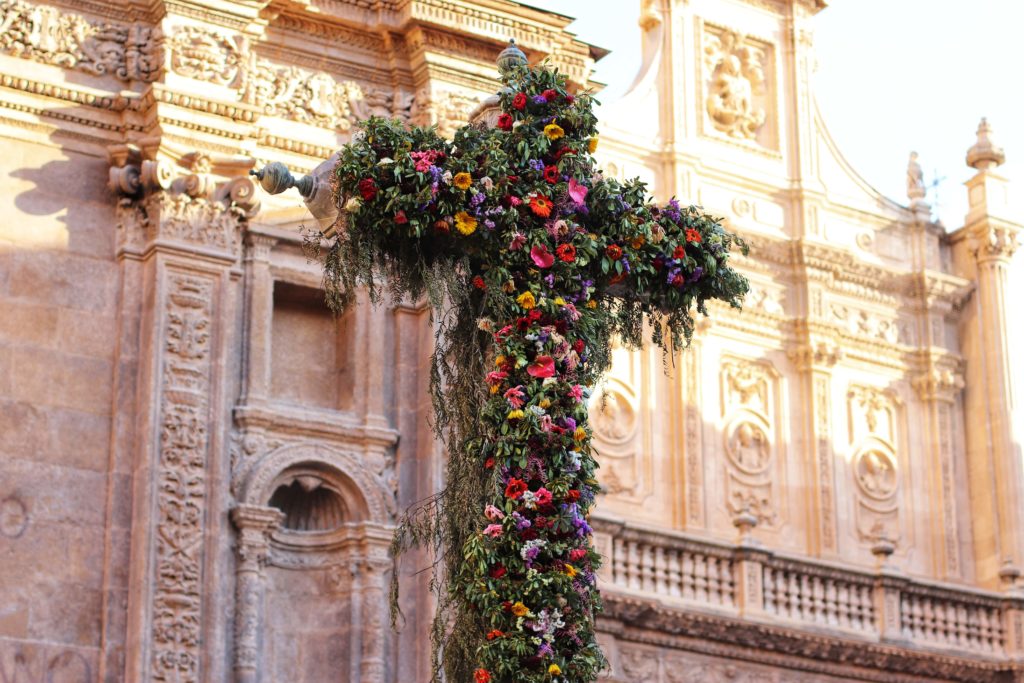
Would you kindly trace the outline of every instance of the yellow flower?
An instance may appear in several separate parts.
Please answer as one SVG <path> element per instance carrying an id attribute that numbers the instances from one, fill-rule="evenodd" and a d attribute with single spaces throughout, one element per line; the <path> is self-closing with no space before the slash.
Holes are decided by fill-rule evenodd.
<path id="1" fill-rule="evenodd" d="M 456 229 L 462 234 L 467 236 L 475 232 L 477 225 L 477 219 L 465 212 L 466 211 L 461 211 L 455 214 L 455 221 Z"/>
<path id="2" fill-rule="evenodd" d="M 499 390 L 499 385 L 493 385 L 491 386 L 490 387 L 490 393 L 492 394 L 496 394 Z"/>
<path id="3" fill-rule="evenodd" d="M 592 309 L 597 307 L 597 303 L 596 300 L 592 299 L 588 300 L 586 304 L 585 304 L 587 308 L 591 308 Z"/>
<path id="4" fill-rule="evenodd" d="M 563 298 L 561 297 L 556 297 L 553 302 L 556 305 L 560 306 L 564 306 L 565 302 Z"/>
<path id="5" fill-rule="evenodd" d="M 564 129 L 557 124 L 551 123 L 545 126 L 543 131 L 546 137 L 547 137 L 551 140 L 555 140 L 564 137 Z"/>
<path id="6" fill-rule="evenodd" d="M 526 616 L 530 611 L 521 601 L 517 601 L 512 606 L 511 610 L 514 615 L 518 617 Z"/>
<path id="7" fill-rule="evenodd" d="M 565 564 L 563 570 L 563 571 L 568 577 L 573 578 L 577 575 L 578 571 L 573 565 L 569 564 Z"/>
<path id="8" fill-rule="evenodd" d="M 508 293 L 513 293 L 515 290 L 515 285 L 514 280 L 507 280 L 502 286 L 503 292 Z"/>
<path id="9" fill-rule="evenodd" d="M 588 150 L 591 154 L 595 153 L 598 147 L 599 137 L 595 136 L 589 139 L 588 144 Z"/>
<path id="10" fill-rule="evenodd" d="M 500 366 L 504 363 L 506 359 L 504 355 L 498 355 L 495 359 L 495 364 L 496 366 Z"/>
<path id="11" fill-rule="evenodd" d="M 558 665 L 553 663 L 548 667 L 548 673 L 553 676 L 561 674 L 561 670 Z"/>
<path id="12" fill-rule="evenodd" d="M 587 435 L 585 428 L 581 427 L 577 427 L 574 433 L 573 438 L 577 441 L 582 441 L 586 439 Z"/>
<path id="13" fill-rule="evenodd" d="M 508 413 L 507 418 L 510 421 L 519 419 L 523 419 L 525 416 L 525 412 L 519 409 L 515 409 Z"/>
<path id="14" fill-rule="evenodd" d="M 551 404 L 550 400 L 545 398 L 540 401 L 538 405 L 543 409 L 545 409 L 549 408 Z"/>
<path id="15" fill-rule="evenodd" d="M 516 301 L 521 305 L 524 310 L 529 310 L 535 307 L 536 302 L 534 296 L 531 291 L 527 291 L 517 297 Z"/>
<path id="16" fill-rule="evenodd" d="M 461 190 L 467 190 L 472 184 L 472 179 L 469 173 L 465 172 L 458 172 L 453 179 L 453 184 Z"/>

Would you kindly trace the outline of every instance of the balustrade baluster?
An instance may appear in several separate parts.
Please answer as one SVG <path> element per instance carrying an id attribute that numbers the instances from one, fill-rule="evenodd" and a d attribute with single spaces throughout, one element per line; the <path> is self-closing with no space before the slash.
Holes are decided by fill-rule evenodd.
<path id="1" fill-rule="evenodd" d="M 668 594 L 678 597 L 682 595 L 682 580 L 680 568 L 680 553 L 674 549 L 669 549 L 668 554 Z"/>

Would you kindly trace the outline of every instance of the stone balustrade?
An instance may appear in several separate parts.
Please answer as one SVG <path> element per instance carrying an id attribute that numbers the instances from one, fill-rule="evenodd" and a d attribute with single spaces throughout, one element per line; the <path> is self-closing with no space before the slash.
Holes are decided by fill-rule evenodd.
<path id="1" fill-rule="evenodd" d="M 883 643 L 917 651 L 942 651 L 966 656 L 1002 659 L 1020 656 L 1018 630 L 1024 600 L 1018 592 L 999 593 L 912 578 L 885 564 L 877 570 L 851 568 L 824 561 L 776 553 L 745 540 L 736 545 L 698 538 L 678 532 L 658 530 L 595 516 L 596 543 L 606 562 L 601 570 L 603 594 L 635 600 L 643 599 L 695 613 L 711 613 L 799 631 L 808 631 L 872 643 Z"/>

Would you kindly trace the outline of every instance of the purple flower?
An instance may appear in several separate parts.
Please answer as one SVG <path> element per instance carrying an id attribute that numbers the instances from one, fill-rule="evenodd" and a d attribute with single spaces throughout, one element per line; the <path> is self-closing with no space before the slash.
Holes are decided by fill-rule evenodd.
<path id="1" fill-rule="evenodd" d="M 669 269 L 668 274 L 667 272 L 666 280 L 668 284 L 673 284 L 674 279 L 681 273 L 680 269 L 678 267 L 674 267 Z"/>
<path id="2" fill-rule="evenodd" d="M 686 279 L 686 283 L 689 284 L 696 283 L 702 278 L 704 270 L 701 266 L 697 266 L 694 270 L 692 274 Z"/>
<path id="3" fill-rule="evenodd" d="M 549 656 L 553 654 L 553 650 L 550 644 L 544 641 L 539 648 L 536 656 L 540 657 Z"/>
<path id="4" fill-rule="evenodd" d="M 495 224 L 493 220 L 489 219 L 485 219 L 483 222 L 484 226 L 489 230 L 493 230 L 495 228 Z"/>
<path id="5" fill-rule="evenodd" d="M 482 193 L 478 193 L 473 195 L 473 196 L 470 200 L 470 205 L 475 207 L 478 206 L 484 202 L 486 198 L 486 195 Z"/>
<path id="6" fill-rule="evenodd" d="M 545 167 L 544 163 L 540 160 L 536 159 L 531 159 L 528 163 L 529 167 L 534 171 L 543 172 Z"/>
<path id="7" fill-rule="evenodd" d="M 533 96 L 532 101 L 534 104 L 541 105 L 548 103 L 546 99 L 543 95 L 538 95 Z"/>
<path id="8" fill-rule="evenodd" d="M 554 288 L 554 280 L 555 278 L 553 273 L 544 277 L 545 282 L 549 288 Z"/>
<path id="9" fill-rule="evenodd" d="M 679 222 L 681 217 L 680 206 L 677 200 L 673 197 L 668 203 L 663 212 L 668 218 L 674 222 Z"/>

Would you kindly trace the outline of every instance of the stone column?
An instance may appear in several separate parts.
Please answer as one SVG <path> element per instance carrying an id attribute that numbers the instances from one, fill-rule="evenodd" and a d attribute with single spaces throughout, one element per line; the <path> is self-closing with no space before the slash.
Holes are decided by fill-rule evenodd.
<path id="1" fill-rule="evenodd" d="M 385 659 L 387 633 L 389 628 L 385 598 L 387 591 L 388 573 L 391 569 L 391 561 L 385 557 L 377 557 L 372 555 L 358 562 L 358 571 L 361 576 L 361 606 L 362 648 L 360 662 L 360 683 L 385 683 L 387 670 Z"/>
<path id="2" fill-rule="evenodd" d="M 118 146 L 111 149 L 111 188 L 119 194 L 118 254 L 123 276 L 140 289 L 136 376 L 122 380 L 133 385 L 132 401 L 118 406 L 118 420 L 130 421 L 131 438 L 115 443 L 115 459 L 129 463 L 132 499 L 124 681 L 194 683 L 219 677 L 215 643 L 221 642 L 224 612 L 208 604 L 219 599 L 216 546 L 224 536 L 227 471 L 215 454 L 222 452 L 226 435 L 213 426 L 227 424 L 227 398 L 234 375 L 229 366 L 238 294 L 240 235 L 246 219 L 258 209 L 253 182 L 239 175 L 252 166 L 252 160 L 212 157 L 199 153 L 170 157 L 155 142 L 149 147 Z"/>
<path id="3" fill-rule="evenodd" d="M 231 511 L 231 518 L 238 531 L 236 577 L 235 634 L 234 670 L 236 683 L 260 683 L 260 668 L 261 636 L 264 624 L 264 594 L 265 578 L 264 569 L 269 551 L 269 535 L 283 522 L 284 514 L 275 508 L 249 505 L 240 505 Z"/>
<path id="4" fill-rule="evenodd" d="M 967 246 L 976 268 L 976 355 L 968 361 L 978 363 L 981 374 L 973 377 L 981 381 L 969 388 L 975 394 L 971 403 L 982 410 L 968 414 L 968 427 L 975 457 L 986 452 L 992 479 L 996 534 L 984 551 L 982 574 L 990 576 L 1007 560 L 1019 569 L 1024 561 L 1024 508 L 1020 505 L 1024 490 L 1024 470 L 1012 419 L 1014 408 L 1013 363 L 1018 354 L 1009 337 L 1008 315 L 1019 308 L 1019 301 L 1014 300 L 1008 285 L 1009 266 L 1020 240 L 1023 226 L 1007 218 L 1009 189 L 1007 180 L 994 171 L 1006 159 L 1002 150 L 992 141 L 990 125 L 983 119 L 977 133 L 977 142 L 967 153 L 967 163 L 979 172 L 967 182 L 970 208 L 965 219 Z"/>
<path id="5" fill-rule="evenodd" d="M 272 337 L 273 297 L 274 282 L 271 272 L 270 253 L 277 241 L 274 237 L 248 232 L 246 236 L 245 264 L 247 275 L 248 316 L 246 322 L 245 351 L 245 385 L 243 394 L 247 403 L 259 402 L 267 399 L 270 395 L 271 369 L 271 350 L 269 341 Z"/>

